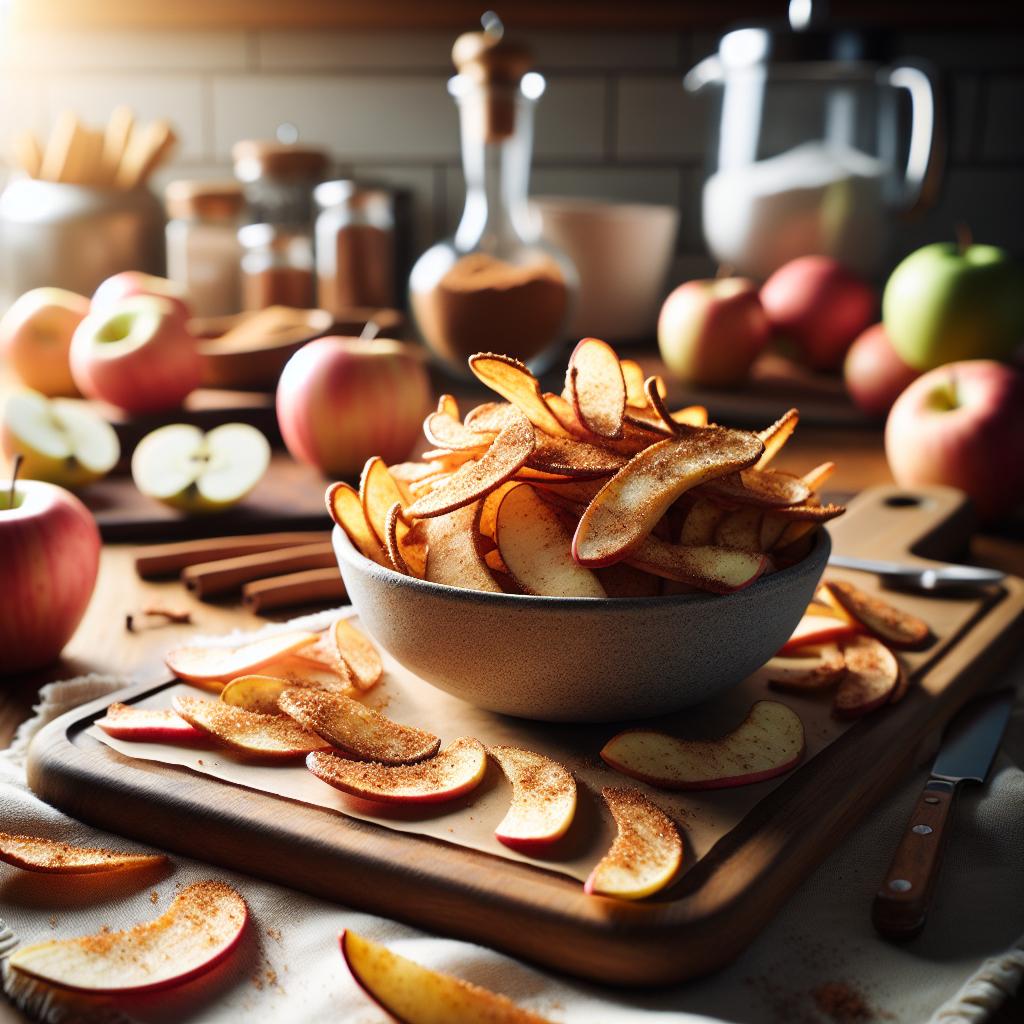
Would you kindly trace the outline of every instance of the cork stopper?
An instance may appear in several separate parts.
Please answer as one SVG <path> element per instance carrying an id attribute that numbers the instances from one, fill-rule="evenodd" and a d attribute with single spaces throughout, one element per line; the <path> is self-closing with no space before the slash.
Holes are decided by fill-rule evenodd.
<path id="1" fill-rule="evenodd" d="M 165 192 L 165 202 L 168 215 L 173 218 L 233 221 L 241 214 L 244 202 L 241 185 L 235 181 L 207 181 L 178 179 L 168 183 Z"/>
<path id="2" fill-rule="evenodd" d="M 232 154 L 236 175 L 240 181 L 248 183 L 267 177 L 279 181 L 320 180 L 326 172 L 328 161 L 326 153 L 320 149 L 266 140 L 241 140 L 232 147 Z"/>

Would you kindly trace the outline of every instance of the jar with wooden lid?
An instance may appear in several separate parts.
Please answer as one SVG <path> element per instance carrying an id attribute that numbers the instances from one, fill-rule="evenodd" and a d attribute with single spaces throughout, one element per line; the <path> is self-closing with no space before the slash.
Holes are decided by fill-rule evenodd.
<path id="1" fill-rule="evenodd" d="M 245 200 L 240 184 L 233 181 L 209 181 L 177 180 L 167 184 L 165 202 L 168 218 L 166 232 L 167 276 L 183 287 L 194 315 L 202 317 L 214 317 L 237 313 L 240 308 L 240 249 L 237 234 Z"/>
<path id="2" fill-rule="evenodd" d="M 241 140 L 232 147 L 235 176 L 243 185 L 250 221 L 277 224 L 313 224 L 313 189 L 326 175 L 328 164 L 327 154 L 320 149 L 266 140 Z"/>
<path id="3" fill-rule="evenodd" d="M 410 303 L 420 335 L 437 357 L 453 370 L 467 374 L 467 356 L 479 351 L 503 352 L 520 359 L 538 371 L 550 364 L 560 347 L 577 287 L 576 270 L 567 255 L 539 237 L 539 224 L 530 214 L 527 201 L 535 105 L 545 90 L 544 78 L 530 70 L 533 62 L 526 48 L 506 38 L 500 23 L 492 16 L 483 32 L 466 33 L 457 39 L 451 55 L 458 72 L 448 83 L 459 110 L 466 195 L 464 210 L 454 237 L 436 244 L 421 256 L 410 274 Z"/>
<path id="4" fill-rule="evenodd" d="M 307 309 L 315 307 L 315 285 L 312 240 L 309 230 L 305 227 L 261 223 L 247 225 L 239 230 L 238 237 L 241 247 L 242 309 L 257 310 L 276 305 Z"/>

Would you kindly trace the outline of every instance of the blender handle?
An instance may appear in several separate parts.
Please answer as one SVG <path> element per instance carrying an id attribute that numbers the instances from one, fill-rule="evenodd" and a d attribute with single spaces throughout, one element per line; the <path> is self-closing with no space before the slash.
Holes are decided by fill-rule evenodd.
<path id="1" fill-rule="evenodd" d="M 914 213 L 929 204 L 937 189 L 941 158 L 944 148 L 938 116 L 938 91 L 933 77 L 925 68 L 905 63 L 882 72 L 891 87 L 908 90 L 911 102 L 911 132 L 904 179 L 903 213 Z"/>

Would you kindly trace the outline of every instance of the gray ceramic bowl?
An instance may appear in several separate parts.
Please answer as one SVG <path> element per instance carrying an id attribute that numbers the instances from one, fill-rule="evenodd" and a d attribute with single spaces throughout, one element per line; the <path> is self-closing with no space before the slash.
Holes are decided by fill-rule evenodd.
<path id="1" fill-rule="evenodd" d="M 375 640 L 402 664 L 428 682 L 481 708 L 526 718 L 551 721 L 619 721 L 669 713 L 707 699 L 741 682 L 774 654 L 789 637 L 813 595 L 828 559 L 832 544 L 824 529 L 807 558 L 732 595 L 683 595 L 636 599 L 555 598 L 485 593 L 425 582 L 381 567 L 358 553 L 340 527 L 334 529 L 333 542 L 342 576 L 362 624 Z"/>

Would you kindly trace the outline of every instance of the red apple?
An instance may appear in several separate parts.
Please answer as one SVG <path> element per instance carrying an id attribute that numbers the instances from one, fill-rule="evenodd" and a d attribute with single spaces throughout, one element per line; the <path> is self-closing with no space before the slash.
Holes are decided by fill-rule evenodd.
<path id="1" fill-rule="evenodd" d="M 696 280 L 680 285 L 664 301 L 658 323 L 658 343 L 663 358 L 669 370 L 682 381 L 710 387 L 723 387 L 735 384 L 745 378 L 752 363 L 769 342 L 771 329 L 753 282 L 743 278 L 723 278 L 712 280 Z"/>
<path id="2" fill-rule="evenodd" d="M 880 417 L 886 415 L 900 393 L 920 375 L 920 371 L 910 367 L 897 355 L 890 342 L 883 324 L 879 323 L 870 327 L 857 337 L 847 353 L 844 365 L 844 377 L 847 390 L 856 405 L 869 415 Z"/>
<path id="3" fill-rule="evenodd" d="M 792 340 L 809 366 L 819 370 L 833 370 L 839 368 L 848 349 L 856 337 L 870 325 L 877 315 L 878 301 L 874 291 L 867 284 L 833 259 L 823 256 L 804 256 L 789 262 L 774 272 L 760 289 L 761 302 L 774 331 Z"/>
<path id="4" fill-rule="evenodd" d="M 202 365 L 195 338 L 190 334 L 178 310 L 170 300 L 146 295 L 138 295 L 106 308 L 95 309 L 80 324 L 73 337 L 70 354 L 72 374 L 81 392 L 88 397 L 105 401 L 130 413 L 143 413 L 175 408 L 199 385 Z"/>
<path id="5" fill-rule="evenodd" d="M 371 341 L 331 336 L 311 341 L 292 356 L 283 370 L 277 389 L 277 418 L 285 444 L 294 457 L 334 477 L 357 477 L 366 460 L 376 454 L 388 464 L 404 460 L 420 437 L 424 417 L 432 410 L 430 383 L 419 350 L 396 341 L 381 339 Z"/>
<path id="6" fill-rule="evenodd" d="M 943 484 L 962 489 L 972 500 L 982 521 L 991 522 L 1011 512 L 1024 500 L 1024 373 L 989 359 L 953 363 L 933 369 L 917 379 L 898 398 L 889 415 L 885 432 L 885 449 L 891 471 L 899 484 L 909 488 L 920 485 Z"/>
<path id="7" fill-rule="evenodd" d="M 187 292 L 178 282 L 137 271 L 125 271 L 114 275 L 101 283 L 92 297 L 92 308 L 96 311 L 109 310 L 118 305 L 125 299 L 140 296 L 151 296 L 165 299 L 173 304 L 178 315 L 184 322 L 192 317 L 192 312 L 187 300 Z"/>
<path id="8" fill-rule="evenodd" d="M 90 310 L 89 299 L 61 288 L 43 287 L 31 290 L 18 298 L 0 320 L 0 353 L 26 386 L 50 397 L 73 397 L 79 394 L 69 368 L 69 350 L 72 337 L 77 327 Z"/>
<path id="9" fill-rule="evenodd" d="M 92 515 L 78 499 L 60 487 L 44 482 L 26 480 L 15 483 L 13 509 L 7 484 L 0 488 L 0 563 L 3 567 L 4 584 L 0 591 L 0 675 L 40 668 L 56 660 L 80 622 L 92 594 L 99 565 L 100 535 Z"/>

